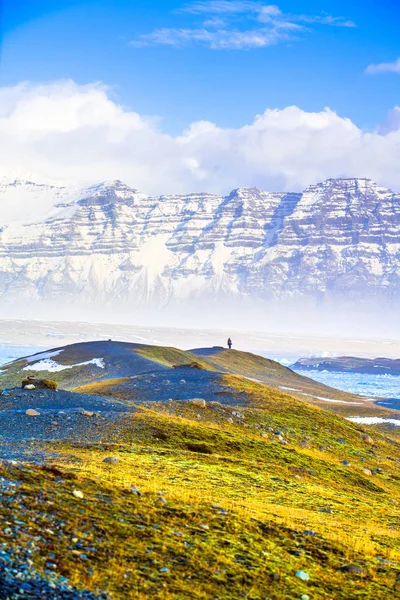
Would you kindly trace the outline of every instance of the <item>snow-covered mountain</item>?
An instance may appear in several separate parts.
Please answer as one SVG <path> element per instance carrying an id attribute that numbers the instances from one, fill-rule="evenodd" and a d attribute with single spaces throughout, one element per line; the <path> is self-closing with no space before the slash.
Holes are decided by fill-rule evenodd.
<path id="1" fill-rule="evenodd" d="M 101 183 L 85 190 L 2 178 L 0 182 L 1 215 L 0 222 L 0 305 L 3 309 L 21 304 L 27 306 L 43 304 L 125 306 L 132 310 L 147 306 L 160 307 L 221 298 L 251 299 L 262 306 L 267 301 L 306 298 L 319 303 L 377 298 L 381 302 L 394 303 L 400 299 L 400 195 L 378 186 L 369 179 L 334 179 L 312 186 L 303 193 L 268 193 L 255 188 L 239 188 L 224 197 L 208 193 L 149 197 L 118 181 Z"/>

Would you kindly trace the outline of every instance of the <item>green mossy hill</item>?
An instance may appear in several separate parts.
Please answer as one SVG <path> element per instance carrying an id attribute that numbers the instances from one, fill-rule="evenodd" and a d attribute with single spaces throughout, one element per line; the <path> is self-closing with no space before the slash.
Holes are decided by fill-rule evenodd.
<path id="1" fill-rule="evenodd" d="M 190 352 L 171 347 L 155 346 L 141 346 L 136 349 L 137 354 L 149 360 L 159 363 L 168 367 L 175 368 L 196 364 L 197 368 L 211 370 L 215 370 L 209 362 L 201 359 Z"/>
<path id="2" fill-rule="evenodd" d="M 155 346 L 107 341 L 74 344 L 36 355 L 20 359 L 2 367 L 0 378 L 0 385 L 3 389 L 20 385 L 22 379 L 31 374 L 36 378 L 55 379 L 61 388 L 70 390 L 104 380 L 131 378 L 135 376 L 174 370 L 180 372 L 188 368 L 211 372 L 221 372 L 239 375 L 265 383 L 271 387 L 285 391 L 305 401 L 318 402 L 318 396 L 342 400 L 354 400 L 355 396 L 323 385 L 296 373 L 274 361 L 250 353 L 231 350 L 209 349 L 204 355 L 200 349 L 189 352 L 170 347 Z M 47 356 L 58 365 L 56 373 L 44 370 L 49 363 L 44 364 L 43 356 Z M 34 371 L 36 364 L 40 370 Z"/>
<path id="3" fill-rule="evenodd" d="M 214 351 L 210 349 L 196 349 L 191 352 L 212 365 L 215 369 L 253 379 L 266 384 L 276 389 L 287 389 L 291 395 L 306 401 L 310 401 L 310 396 L 321 396 L 339 400 L 354 400 L 357 396 L 327 386 L 297 373 L 275 361 L 251 353 L 234 350 L 217 349 Z"/>
<path id="4" fill-rule="evenodd" d="M 0 548 L 13 556 L 21 548 L 32 548 L 32 567 L 45 577 L 50 569 L 78 588 L 108 593 L 113 600 L 216 600 L 264 600 L 295 600 L 307 595 L 311 600 L 386 600 L 400 595 L 400 444 L 390 436 L 374 432 L 296 398 L 286 392 L 226 371 L 227 367 L 189 368 L 191 361 L 206 365 L 206 357 L 165 348 L 112 346 L 102 345 L 73 351 L 62 359 L 75 364 L 97 358 L 104 358 L 103 378 L 86 380 L 78 389 L 90 396 L 62 392 L 48 394 L 52 403 L 66 397 L 70 406 L 86 409 L 73 417 L 66 406 L 58 406 L 56 423 L 52 412 L 47 414 L 45 398 L 36 416 L 25 415 L 25 406 L 17 420 L 27 419 L 29 435 L 43 423 L 47 437 L 36 439 L 35 454 L 41 457 L 42 466 L 0 461 L 1 516 L 5 525 L 0 530 Z M 13 389 L 3 396 L 3 410 L 13 409 Z M 7 451 L 7 429 L 2 430 L 3 453 Z M 26 394 L 25 402 L 34 403 L 35 391 Z M 243 369 L 259 360 L 249 355 Z M 224 361 L 237 360 L 234 350 Z M 64 432 L 55 443 L 55 430 Z M 107 407 L 114 403 L 114 412 Z"/>
<path id="5" fill-rule="evenodd" d="M 6 489 L 0 513 L 9 526 L 0 530 L 0 541 L 6 548 L 36 544 L 32 559 L 39 572 L 47 570 L 51 550 L 53 568 L 77 587 L 107 592 L 116 600 L 153 598 L 157 600 L 218 598 L 224 600 L 272 598 L 276 600 L 293 600 L 305 594 L 314 600 L 386 599 L 397 597 L 400 574 L 400 553 L 398 527 L 400 512 L 400 446 L 379 434 L 369 439 L 362 428 L 288 397 L 267 391 L 262 399 L 257 384 L 248 392 L 258 396 L 258 408 L 235 408 L 212 401 L 203 408 L 182 402 L 155 403 L 138 407 L 134 416 L 127 416 L 110 444 L 50 443 L 46 449 L 57 454 L 42 467 L 8 465 L 0 468 L 0 477 L 17 485 Z M 233 386 L 253 385 L 233 376 L 228 383 Z M 301 570 L 310 577 L 305 582 L 295 575 Z M 348 564 L 355 565 L 350 573 L 340 570 Z M 382 470 L 367 476 L 362 470 Z"/>

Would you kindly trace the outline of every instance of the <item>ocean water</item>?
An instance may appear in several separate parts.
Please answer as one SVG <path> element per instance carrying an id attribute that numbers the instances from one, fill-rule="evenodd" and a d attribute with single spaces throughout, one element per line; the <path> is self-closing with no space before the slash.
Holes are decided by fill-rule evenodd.
<path id="1" fill-rule="evenodd" d="M 21 357 L 28 356 L 35 353 L 39 352 L 42 348 L 35 346 L 21 346 L 1 345 L 0 343 L 0 367 L 5 364 L 14 360 Z"/>
<path id="2" fill-rule="evenodd" d="M 396 376 L 385 374 L 380 375 L 368 374 L 346 373 L 334 373 L 327 371 L 312 370 L 308 371 L 298 370 L 299 374 L 307 376 L 326 385 L 349 392 L 373 398 L 377 397 L 395 399 L 400 399 L 400 376 Z"/>

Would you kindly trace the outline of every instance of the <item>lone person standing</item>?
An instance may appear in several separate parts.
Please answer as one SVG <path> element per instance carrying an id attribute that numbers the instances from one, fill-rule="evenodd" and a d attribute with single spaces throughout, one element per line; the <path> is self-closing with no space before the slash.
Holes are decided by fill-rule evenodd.
<path id="1" fill-rule="evenodd" d="M 230 350 L 232 347 L 232 342 L 231 338 L 228 338 L 227 344 Z"/>

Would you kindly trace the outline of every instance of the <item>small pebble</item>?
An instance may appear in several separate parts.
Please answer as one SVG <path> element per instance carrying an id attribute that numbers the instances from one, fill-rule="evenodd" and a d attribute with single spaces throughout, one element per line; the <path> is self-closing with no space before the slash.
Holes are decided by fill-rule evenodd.
<path id="1" fill-rule="evenodd" d="M 37 411 L 33 409 L 27 409 L 26 411 L 26 415 L 29 416 L 40 416 L 40 413 Z"/>

